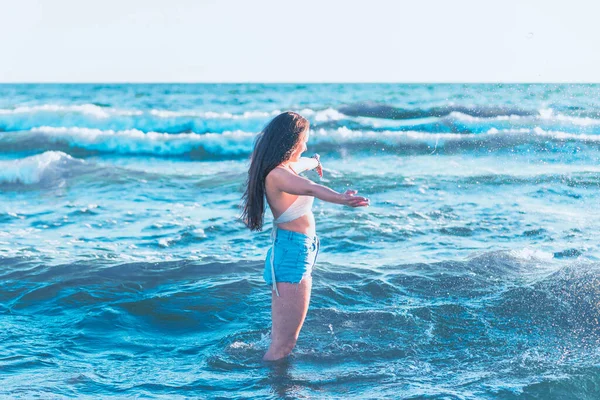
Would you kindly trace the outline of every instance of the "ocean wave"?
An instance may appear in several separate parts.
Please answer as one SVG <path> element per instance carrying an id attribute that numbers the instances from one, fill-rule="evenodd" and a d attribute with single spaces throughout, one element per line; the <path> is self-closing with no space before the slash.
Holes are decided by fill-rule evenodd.
<path id="1" fill-rule="evenodd" d="M 323 129 L 332 130 L 340 128 L 355 130 L 392 131 L 419 131 L 433 133 L 484 133 L 491 129 L 512 129 L 541 127 L 546 130 L 600 134 L 600 119 L 560 114 L 550 109 L 524 110 L 508 108 L 453 106 L 407 110 L 385 105 L 368 105 L 332 107 L 320 109 L 307 108 L 295 110 L 310 120 L 313 130 Z M 221 111 L 152 109 L 147 111 L 117 109 L 93 104 L 71 105 L 67 106 L 48 104 L 36 106 L 22 106 L 12 109 L 0 109 L 0 131 L 8 132 L 32 129 L 39 126 L 98 129 L 119 131 L 135 129 L 143 132 L 186 133 L 219 133 L 238 130 L 256 132 L 261 131 L 271 118 L 279 114 L 281 110 L 260 110 L 237 113 Z"/>
<path id="2" fill-rule="evenodd" d="M 51 113 L 62 115 L 72 113 L 89 115 L 99 118 L 108 118 L 112 116 L 138 116 L 147 114 L 161 118 L 166 118 L 189 117 L 211 119 L 239 119 L 266 118 L 278 115 L 281 111 L 277 110 L 269 111 L 249 111 L 237 114 L 228 112 L 200 111 L 194 110 L 176 110 L 154 109 L 148 111 L 136 110 L 128 110 L 86 103 L 86 104 L 65 105 L 55 104 L 46 104 L 31 106 L 19 106 L 8 109 L 0 109 L 0 115 L 36 114 L 43 113 Z M 312 114 L 312 109 L 306 111 Z"/>
<path id="3" fill-rule="evenodd" d="M 111 165 L 105 165 L 77 158 L 60 151 L 50 150 L 43 153 L 16 159 L 0 161 L 0 188 L 6 190 L 19 189 L 25 186 L 31 188 L 59 188 L 65 186 L 70 180 L 78 177 L 95 175 L 99 178 L 89 181 L 98 186 L 104 186 L 116 184 L 131 183 L 132 179 L 141 182 L 161 180 L 167 176 L 169 180 L 175 176 L 186 179 L 187 175 L 182 175 L 176 171 L 152 172 Z M 92 212 L 93 207 L 85 210 L 77 210 L 85 213 Z"/>
<path id="4" fill-rule="evenodd" d="M 490 129 L 519 129 L 523 128 L 528 129 L 540 128 L 545 130 L 558 131 L 562 131 L 570 133 L 577 133 L 600 134 L 600 119 L 559 114 L 554 113 L 553 110 L 540 110 L 539 114 L 527 116 L 511 115 L 506 115 L 489 118 L 474 117 L 469 115 L 458 112 L 454 112 L 442 118 L 438 121 L 434 121 L 428 124 L 435 129 L 440 129 L 458 132 L 480 133 Z"/>
<path id="5" fill-rule="evenodd" d="M 81 150 L 85 153 L 108 153 L 132 155 L 143 155 L 176 156 L 188 155 L 198 158 L 218 156 L 226 156 L 245 155 L 251 152 L 255 134 L 241 131 L 220 133 L 198 134 L 194 133 L 174 135 L 166 133 L 151 132 L 147 133 L 137 130 L 118 131 L 83 128 L 69 128 L 39 127 L 27 132 L 13 132 L 0 135 L 0 149 L 7 149 L 20 151 L 45 149 L 60 150 L 76 149 Z"/>
<path id="6" fill-rule="evenodd" d="M 178 111 L 174 110 L 153 109 L 148 111 L 132 110 L 125 110 L 103 107 L 91 104 L 69 106 L 47 105 L 24 107 L 18 107 L 14 109 L 0 109 L 0 131 L 9 132 L 14 131 L 29 130 L 39 126 L 98 129 L 119 131 L 135 129 L 144 132 L 161 132 L 174 134 L 187 133 L 219 133 L 229 131 L 240 130 L 260 132 L 270 120 L 281 112 L 280 110 L 264 111 L 250 111 L 239 113 L 187 110 Z M 301 114 L 313 121 L 313 126 L 318 127 L 324 124 L 342 120 L 348 118 L 331 108 L 320 110 L 307 109 L 302 109 Z"/>
<path id="7" fill-rule="evenodd" d="M 482 107 L 449 106 L 426 109 L 420 109 L 408 110 L 391 108 L 395 111 L 389 111 L 378 114 L 380 109 L 387 110 L 389 106 L 373 107 L 373 112 L 355 112 L 351 109 L 340 108 L 343 117 L 317 122 L 316 128 L 322 127 L 330 129 L 345 127 L 355 130 L 379 130 L 410 131 L 414 130 L 435 133 L 484 133 L 490 129 L 533 129 L 537 127 L 547 130 L 562 131 L 573 133 L 583 133 L 600 134 L 600 118 L 586 117 L 579 115 L 568 115 L 557 113 L 552 109 L 526 110 L 507 108 Z"/>
<path id="8" fill-rule="evenodd" d="M 530 116 L 538 114 L 537 110 L 528 110 L 515 107 L 506 107 L 455 105 L 450 105 L 427 108 L 417 108 L 411 109 L 395 107 L 391 105 L 369 102 L 346 105 L 338 108 L 338 111 L 346 115 L 356 117 L 367 117 L 387 119 L 416 119 L 434 117 L 441 118 L 449 115 L 453 113 L 461 113 L 473 117 L 490 118 L 502 116 Z"/>
<path id="9" fill-rule="evenodd" d="M 47 113 L 39 113 L 35 115 L 23 114 L 0 114 L 0 132 L 26 131 L 41 126 L 57 128 L 82 128 L 119 131 L 135 129 L 144 132 L 161 132 L 175 134 L 196 132 L 201 133 L 222 132 L 235 130 L 258 131 L 262 130 L 269 118 L 227 118 L 223 115 L 209 118 L 212 113 L 206 113 L 204 117 L 195 116 L 173 115 L 178 112 L 164 111 L 156 111 L 152 113 L 142 113 L 134 116 L 123 113 L 109 114 L 101 110 L 97 114 L 87 113 L 69 113 L 65 114 Z"/>
<path id="10" fill-rule="evenodd" d="M 235 158 L 249 156 L 252 150 L 256 133 L 243 131 L 228 131 L 221 133 L 188 133 L 175 135 L 158 132 L 144 132 L 137 130 L 114 131 L 75 127 L 76 128 L 41 126 L 28 131 L 16 132 L 6 132 L 0 135 L 0 150 L 11 151 L 42 151 L 53 150 L 84 155 L 88 154 L 107 153 L 126 155 L 148 155 L 182 157 L 189 157 L 194 159 Z M 368 131 L 339 128 L 335 130 L 318 129 L 314 131 L 311 137 L 311 150 L 322 151 L 344 152 L 348 150 L 377 152 L 382 151 L 390 151 L 400 154 L 425 154 L 434 152 L 452 154 L 471 151 L 481 151 L 486 152 L 505 149 L 513 149 L 524 145 L 529 147 L 517 149 L 524 152 L 548 149 L 554 146 L 560 147 L 568 143 L 593 146 L 597 147 L 600 143 L 600 135 L 578 134 L 555 131 L 546 131 L 540 128 L 530 129 L 504 130 L 491 129 L 485 134 L 432 133 L 413 131 Z"/>
<path id="11" fill-rule="evenodd" d="M 316 128 L 323 128 L 332 129 L 344 127 L 354 130 L 397 131 L 419 131 L 433 133 L 485 133 L 491 129 L 504 130 L 529 129 L 539 128 L 551 131 L 563 131 L 567 133 L 575 133 L 600 134 L 600 119 L 586 118 L 551 113 L 540 109 L 540 114 L 523 116 L 517 115 L 503 115 L 492 117 L 476 117 L 459 112 L 452 112 L 445 116 L 414 119 L 380 119 L 368 117 L 358 117 L 324 121 L 314 124 Z"/>
<path id="12" fill-rule="evenodd" d="M 41 184 L 39 183 L 55 185 L 57 180 L 61 180 L 66 176 L 72 174 L 75 168 L 85 165 L 86 161 L 74 158 L 69 155 L 59 151 L 46 151 L 44 153 L 20 159 L 5 161 L 7 160 L 0 161 L 0 185 L 5 184 L 20 184 L 24 185 Z"/>
<path id="13" fill-rule="evenodd" d="M 524 148 L 518 148 L 517 152 L 525 152 L 552 149 L 553 146 L 560 147 L 568 143 L 583 144 L 596 147 L 600 144 L 600 135 L 579 134 L 557 131 L 548 131 L 537 127 L 533 129 L 514 129 L 498 130 L 493 128 L 484 133 L 477 134 L 443 133 L 432 133 L 417 131 L 373 131 L 353 130 L 342 128 L 330 131 L 320 130 L 315 132 L 311 138 L 312 146 L 340 151 L 340 145 L 348 149 L 381 151 L 393 151 L 399 153 L 422 153 L 443 152 L 447 154 L 451 154 L 472 151 L 488 152 L 505 149 L 514 149 L 521 146 L 528 146 Z"/>
<path id="14" fill-rule="evenodd" d="M 574 116 L 565 115 L 560 113 L 556 113 L 551 109 L 540 109 L 537 114 L 525 115 L 501 115 L 490 117 L 485 117 L 473 116 L 462 112 L 454 111 L 447 115 L 448 119 L 453 119 L 458 121 L 475 122 L 507 121 L 514 124 L 525 123 L 534 123 L 547 122 L 551 123 L 564 122 L 578 126 L 600 125 L 600 119 L 588 117 Z"/>
<path id="15" fill-rule="evenodd" d="M 600 342 L 597 329 L 600 318 L 600 306 L 598 302 L 600 295 L 600 264 L 593 264 L 573 263 L 535 280 L 530 285 L 520 285 L 511 289 L 504 294 L 497 306 L 497 310 L 500 314 L 509 313 L 516 316 L 525 314 L 532 318 L 534 324 L 542 329 L 562 329 L 574 334 L 593 333 L 595 341 Z"/>
<path id="16" fill-rule="evenodd" d="M 104 106 L 96 104 L 85 103 L 85 104 L 64 105 L 56 104 L 45 104 L 29 106 L 19 106 L 12 108 L 4 109 L 0 109 L 0 116 L 7 115 L 50 113 L 61 115 L 72 113 L 79 114 L 84 114 L 100 118 L 107 118 L 113 116 L 139 116 L 145 114 L 162 118 L 185 118 L 189 117 L 207 119 L 257 119 L 271 118 L 279 114 L 284 111 L 277 109 L 260 111 L 262 110 L 247 111 L 240 113 L 235 113 L 223 111 L 185 110 L 152 109 L 144 111 L 138 109 L 128 110 Z M 305 108 L 299 111 L 303 115 L 309 117 L 314 117 L 316 121 L 335 119 L 339 119 L 345 116 L 338 111 L 332 108 L 328 108 L 320 110 L 314 110 L 309 108 Z"/>
<path id="17" fill-rule="evenodd" d="M 182 133 L 217 133 L 234 130 L 261 131 L 271 118 L 279 114 L 281 110 L 267 111 L 250 111 L 239 114 L 224 112 L 200 111 L 189 110 L 179 111 L 154 109 L 144 112 L 137 110 L 123 110 L 98 106 L 93 104 L 71 106 L 49 105 L 18 107 L 14 109 L 0 109 L 0 132 L 7 132 L 33 129 L 38 126 L 102 129 L 103 130 L 125 130 L 134 129 L 146 132 L 162 132 L 175 134 Z M 333 127 L 343 126 L 344 116 L 332 108 L 321 110 L 304 109 L 301 113 L 313 121 L 313 127 L 326 127 L 330 124 L 341 121 Z"/>

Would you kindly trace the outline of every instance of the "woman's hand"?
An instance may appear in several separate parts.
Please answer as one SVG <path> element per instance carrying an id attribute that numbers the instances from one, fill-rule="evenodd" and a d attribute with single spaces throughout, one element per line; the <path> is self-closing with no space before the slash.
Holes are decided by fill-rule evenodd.
<path id="1" fill-rule="evenodd" d="M 317 166 L 315 169 L 318 174 L 322 179 L 323 175 L 322 165 L 320 161 L 320 157 L 319 154 L 316 154 L 311 157 L 314 158 L 317 160 Z"/>
<path id="2" fill-rule="evenodd" d="M 344 203 L 342 203 L 351 207 L 357 207 L 368 206 L 369 204 L 369 199 L 364 197 L 359 196 L 355 196 L 358 191 L 354 190 L 348 190 L 343 194 L 344 198 Z"/>

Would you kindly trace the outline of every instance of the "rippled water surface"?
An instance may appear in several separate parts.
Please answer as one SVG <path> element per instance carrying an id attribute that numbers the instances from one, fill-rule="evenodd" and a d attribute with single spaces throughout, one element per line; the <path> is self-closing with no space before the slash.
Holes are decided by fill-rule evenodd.
<path id="1" fill-rule="evenodd" d="M 0 395 L 9 397 L 296 398 L 424 398 L 433 399 L 600 398 L 600 211 L 600 85 L 448 85 L 352 84 L 318 85 L 168 85 L 0 85 L 0 327 Z M 310 120 L 312 132 L 308 153 L 319 152 L 326 172 L 322 180 L 312 171 L 305 175 L 340 192 L 352 187 L 372 199 L 370 208 L 350 209 L 316 200 L 314 211 L 321 243 L 309 313 L 292 358 L 273 366 L 260 361 L 270 342 L 270 290 L 262 280 L 262 266 L 269 244 L 271 215 L 267 212 L 265 231 L 251 234 L 237 218 L 253 139 L 269 120 L 285 109 L 299 112 Z"/>

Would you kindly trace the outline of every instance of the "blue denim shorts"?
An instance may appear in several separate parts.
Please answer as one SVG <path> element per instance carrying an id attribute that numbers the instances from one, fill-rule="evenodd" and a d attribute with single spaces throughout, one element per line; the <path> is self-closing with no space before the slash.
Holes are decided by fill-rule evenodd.
<path id="1" fill-rule="evenodd" d="M 267 284 L 272 285 L 270 258 L 274 247 L 274 262 L 275 278 L 276 282 L 299 283 L 306 276 L 310 276 L 316 261 L 320 245 L 319 237 L 315 235 L 313 237 L 300 233 L 278 228 L 274 245 L 267 253 L 265 263 L 263 277 Z"/>

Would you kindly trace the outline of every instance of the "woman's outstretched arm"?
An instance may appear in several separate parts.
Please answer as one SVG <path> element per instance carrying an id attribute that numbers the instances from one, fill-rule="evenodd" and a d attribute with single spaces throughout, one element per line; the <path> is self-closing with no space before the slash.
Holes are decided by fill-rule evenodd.
<path id="1" fill-rule="evenodd" d="M 352 190 L 348 190 L 344 193 L 339 193 L 323 185 L 317 184 L 308 179 L 297 175 L 283 168 L 276 168 L 270 172 L 268 178 L 273 185 L 279 190 L 288 193 L 296 195 L 303 195 L 314 196 L 321 200 L 337 204 L 344 204 L 352 207 L 369 206 L 369 199 L 360 196 L 356 196 L 357 191 Z"/>

